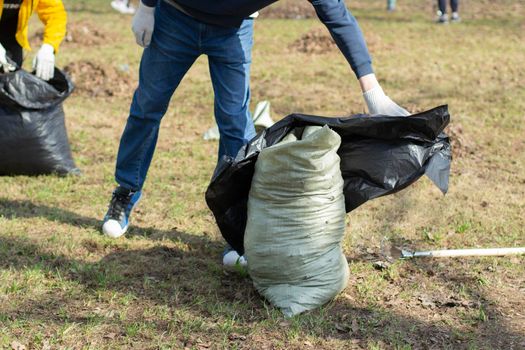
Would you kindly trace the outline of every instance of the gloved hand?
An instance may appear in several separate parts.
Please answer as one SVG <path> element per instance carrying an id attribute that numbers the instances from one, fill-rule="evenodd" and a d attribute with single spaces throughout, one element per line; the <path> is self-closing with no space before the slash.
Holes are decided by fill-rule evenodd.
<path id="1" fill-rule="evenodd" d="M 5 48 L 0 44 L 0 67 L 2 70 L 2 71 L 7 73 L 13 71 L 17 68 L 8 62 L 7 59 L 6 52 Z"/>
<path id="2" fill-rule="evenodd" d="M 36 76 L 46 81 L 50 80 L 54 75 L 54 70 L 55 60 L 54 49 L 51 45 L 44 43 L 41 47 L 33 61 L 33 69 L 36 70 Z"/>
<path id="3" fill-rule="evenodd" d="M 144 5 L 141 0 L 140 3 L 132 22 L 132 30 L 135 36 L 137 44 L 143 47 L 147 47 L 150 45 L 151 39 L 153 33 L 154 25 L 154 15 L 155 7 L 151 7 Z"/>
<path id="4" fill-rule="evenodd" d="M 381 87 L 379 85 L 363 93 L 363 96 L 368 107 L 370 115 L 374 115 L 378 114 L 392 116 L 407 116 L 411 114 L 408 111 L 398 105 L 394 102 L 387 96 L 386 96 Z"/>

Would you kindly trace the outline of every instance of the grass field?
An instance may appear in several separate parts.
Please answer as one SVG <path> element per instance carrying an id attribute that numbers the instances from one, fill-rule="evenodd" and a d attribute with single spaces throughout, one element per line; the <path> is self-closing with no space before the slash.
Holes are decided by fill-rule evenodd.
<path id="1" fill-rule="evenodd" d="M 525 246 L 525 5 L 522 0 L 462 1 L 462 24 L 434 25 L 431 1 L 399 0 L 397 13 L 385 13 L 385 1 L 350 1 L 349 6 L 360 23 L 373 56 L 376 73 L 387 95 L 414 112 L 449 103 L 455 155 L 448 194 L 444 196 L 425 178 L 398 194 L 370 201 L 347 216 L 345 248 L 351 272 L 348 288 L 327 306 L 287 320 L 257 294 L 247 276 L 222 270 L 220 258 L 223 241 L 203 197 L 216 161 L 217 143 L 202 141 L 202 135 L 212 123 L 213 97 L 205 56 L 198 60 L 176 92 L 162 126 L 160 139 L 145 188 L 145 196 L 132 218 L 132 227 L 124 239 L 110 239 L 100 235 L 100 224 L 114 185 L 113 174 L 118 141 L 126 120 L 141 53 L 129 29 L 131 19 L 111 11 L 108 0 L 66 0 L 72 37 L 62 45 L 57 64 L 71 67 L 79 89 L 65 102 L 67 125 L 74 155 L 83 177 L 60 178 L 54 177 L 0 177 L 0 349 L 412 349 L 525 349 L 525 257 L 400 261 L 378 271 L 373 264 L 380 259 L 380 243 L 383 237 L 415 249 L 442 248 Z M 316 18 L 278 19 L 274 10 L 256 20 L 252 75 L 252 101 L 271 100 L 274 120 L 294 112 L 324 115 L 345 115 L 366 110 L 358 85 L 341 53 L 331 47 Z M 316 44 L 300 52 L 301 37 L 315 33 Z M 300 0 L 288 0 L 273 6 L 282 9 Z M 42 28 L 35 17 L 31 34 Z"/>

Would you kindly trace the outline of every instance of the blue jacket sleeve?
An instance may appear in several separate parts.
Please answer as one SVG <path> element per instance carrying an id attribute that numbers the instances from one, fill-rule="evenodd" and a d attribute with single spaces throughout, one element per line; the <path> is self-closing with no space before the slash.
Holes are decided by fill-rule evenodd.
<path id="1" fill-rule="evenodd" d="M 157 4 L 158 0 L 141 0 L 143 4 L 149 7 L 155 7 Z"/>
<path id="2" fill-rule="evenodd" d="M 314 7 L 318 17 L 325 25 L 339 48 L 349 63 L 352 69 L 358 78 L 373 72 L 371 59 L 361 30 L 356 20 L 346 7 L 344 0 L 309 0 Z"/>

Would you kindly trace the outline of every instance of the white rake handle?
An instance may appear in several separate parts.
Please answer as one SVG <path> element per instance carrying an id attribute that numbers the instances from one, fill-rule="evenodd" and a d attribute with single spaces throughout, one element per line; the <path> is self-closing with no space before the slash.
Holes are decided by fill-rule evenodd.
<path id="1" fill-rule="evenodd" d="M 416 252 L 410 253 L 409 257 L 453 257 L 476 256 L 493 256 L 516 255 L 525 254 L 525 247 L 517 247 L 515 248 L 498 248 L 476 249 L 464 249 L 442 250 L 426 251 Z"/>

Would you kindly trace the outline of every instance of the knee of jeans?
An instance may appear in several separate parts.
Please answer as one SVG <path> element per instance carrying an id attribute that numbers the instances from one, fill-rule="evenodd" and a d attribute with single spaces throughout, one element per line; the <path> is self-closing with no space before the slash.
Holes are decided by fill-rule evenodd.
<path id="1" fill-rule="evenodd" d="M 158 122 L 162 119 L 166 112 L 168 107 L 167 103 L 160 102 L 154 99 L 146 97 L 137 90 L 132 102 L 130 110 L 130 115 L 136 118 L 149 120 Z"/>
<path id="2" fill-rule="evenodd" d="M 235 140 L 246 143 L 255 136 L 255 129 L 253 123 L 251 119 L 242 119 L 238 120 L 231 120 L 221 123 L 218 119 L 217 122 L 221 135 L 221 139 L 230 140 Z"/>
<path id="3" fill-rule="evenodd" d="M 236 136 L 244 134 L 245 130 L 249 129 L 253 127 L 253 123 L 250 112 L 247 110 L 242 110 L 235 113 L 225 113 L 220 111 L 216 111 L 215 114 L 216 121 L 218 126 L 221 131 L 229 135 Z"/>

